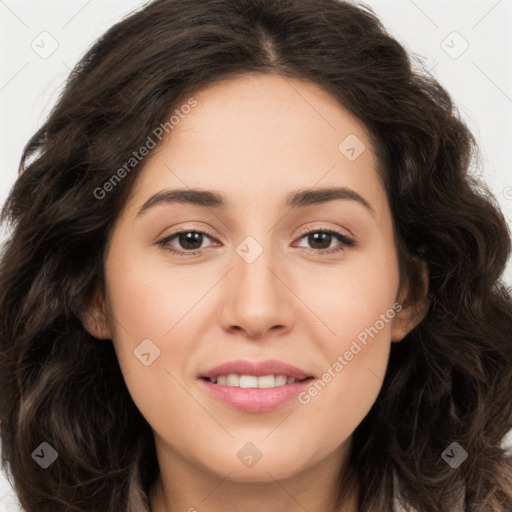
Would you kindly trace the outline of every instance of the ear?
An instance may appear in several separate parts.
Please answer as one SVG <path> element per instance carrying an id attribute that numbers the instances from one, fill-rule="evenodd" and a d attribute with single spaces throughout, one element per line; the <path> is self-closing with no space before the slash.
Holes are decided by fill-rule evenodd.
<path id="1" fill-rule="evenodd" d="M 399 342 L 423 320 L 427 313 L 429 306 L 428 294 L 429 290 L 429 278 L 427 264 L 422 260 L 415 258 L 418 266 L 418 272 L 421 279 L 422 287 L 422 293 L 420 299 L 414 302 L 409 301 L 409 297 L 411 286 L 408 280 L 398 296 L 397 302 L 403 307 L 397 313 L 393 321 L 392 334 L 392 342 Z"/>
<path id="2" fill-rule="evenodd" d="M 81 317 L 84 328 L 90 335 L 96 338 L 105 340 L 112 339 L 112 333 L 109 325 L 105 301 L 103 292 L 96 288 L 92 299 L 88 302 L 83 311 Z"/>

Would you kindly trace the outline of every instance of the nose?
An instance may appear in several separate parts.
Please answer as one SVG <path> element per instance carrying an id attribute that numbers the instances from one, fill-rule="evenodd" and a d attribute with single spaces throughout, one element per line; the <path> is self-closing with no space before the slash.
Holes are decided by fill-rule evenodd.
<path id="1" fill-rule="evenodd" d="M 294 303 L 297 299 L 287 285 L 287 275 L 286 268 L 268 249 L 264 249 L 257 259 L 249 263 L 235 252 L 232 261 L 234 268 L 229 272 L 224 281 L 223 300 L 220 313 L 220 323 L 224 329 L 233 333 L 240 332 L 252 340 L 264 338 L 270 332 L 281 335 L 291 330 L 294 320 Z"/>

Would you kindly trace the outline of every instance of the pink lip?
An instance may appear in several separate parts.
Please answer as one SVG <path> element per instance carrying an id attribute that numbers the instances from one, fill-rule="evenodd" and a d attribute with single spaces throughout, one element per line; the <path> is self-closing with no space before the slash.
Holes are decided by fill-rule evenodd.
<path id="1" fill-rule="evenodd" d="M 292 400 L 304 389 L 312 383 L 312 379 L 306 380 L 272 388 L 258 389 L 260 388 L 241 388 L 215 384 L 207 380 L 201 379 L 199 381 L 213 397 L 233 407 L 245 412 L 267 412 L 279 408 Z"/>
<path id="2" fill-rule="evenodd" d="M 220 375 L 226 375 L 230 374 L 262 376 L 269 375 L 284 375 L 288 377 L 292 377 L 299 380 L 314 376 L 296 367 L 277 360 L 268 360 L 260 362 L 254 362 L 243 360 L 238 360 L 221 364 L 201 374 L 200 377 L 216 378 Z"/>
<path id="3" fill-rule="evenodd" d="M 311 383 L 310 375 L 298 368 L 276 360 L 269 360 L 257 363 L 240 360 L 221 364 L 200 375 L 199 381 L 208 393 L 215 398 L 233 407 L 245 412 L 266 412 L 274 410 L 290 402 L 304 389 Z M 308 379 L 301 382 L 296 382 L 272 388 L 241 388 L 215 384 L 205 378 L 215 378 L 220 375 L 234 374 L 240 375 L 244 374 L 257 376 L 272 375 L 283 375 L 297 379 Z"/>

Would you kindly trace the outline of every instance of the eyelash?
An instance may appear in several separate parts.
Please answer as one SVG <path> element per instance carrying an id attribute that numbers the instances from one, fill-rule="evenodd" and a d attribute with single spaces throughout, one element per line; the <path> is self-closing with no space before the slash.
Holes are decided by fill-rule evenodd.
<path id="1" fill-rule="evenodd" d="M 323 233 L 333 235 L 342 243 L 334 248 L 318 250 L 316 249 L 305 248 L 309 254 L 332 254 L 344 251 L 347 248 L 355 247 L 356 243 L 355 240 L 348 237 L 342 233 L 331 229 L 315 228 L 316 229 L 302 230 L 298 239 L 299 241 L 307 235 L 315 233 Z M 186 251 L 173 249 L 168 243 L 177 236 L 184 233 L 198 233 L 206 235 L 210 238 L 215 239 L 213 235 L 207 231 L 203 230 L 189 229 L 176 232 L 157 242 L 157 245 L 161 246 L 164 250 L 176 255 L 187 256 L 192 256 L 200 253 L 201 249 Z"/>

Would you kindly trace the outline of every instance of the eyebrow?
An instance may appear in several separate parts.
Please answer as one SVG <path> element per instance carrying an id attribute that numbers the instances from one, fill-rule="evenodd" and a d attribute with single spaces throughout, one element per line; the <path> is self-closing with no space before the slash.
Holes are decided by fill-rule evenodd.
<path id="1" fill-rule="evenodd" d="M 213 191 L 195 188 L 187 188 L 183 189 L 163 190 L 151 196 L 142 206 L 137 214 L 139 216 L 156 205 L 163 204 L 184 203 L 211 208 L 220 209 L 226 208 L 228 202 L 226 198 L 223 194 Z M 375 215 L 375 211 L 369 202 L 359 194 L 353 190 L 345 187 L 326 187 L 328 188 L 302 189 L 288 193 L 285 201 L 284 206 L 291 209 L 295 209 L 307 207 L 313 205 L 318 205 L 337 200 L 351 200 L 357 202 L 362 205 L 373 215 Z"/>

